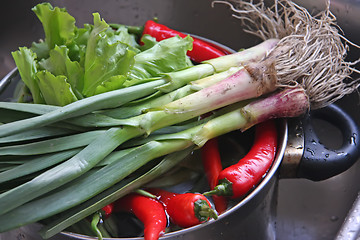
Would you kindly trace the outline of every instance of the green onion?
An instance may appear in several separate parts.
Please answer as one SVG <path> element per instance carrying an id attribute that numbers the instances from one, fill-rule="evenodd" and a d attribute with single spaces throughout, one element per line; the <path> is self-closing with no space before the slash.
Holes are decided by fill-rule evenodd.
<path id="1" fill-rule="evenodd" d="M 141 187 L 145 184 L 157 178 L 176 166 L 188 156 L 193 150 L 192 146 L 184 150 L 170 154 L 164 157 L 158 164 L 148 171 L 140 176 L 134 177 L 130 177 L 122 181 L 100 194 L 78 206 L 67 211 L 52 222 L 46 225 L 39 233 L 45 238 L 48 238 L 54 235 L 89 215 L 98 209 L 99 209 L 127 194 Z"/>
<path id="2" fill-rule="evenodd" d="M 125 103 L 150 94 L 156 91 L 154 88 L 166 82 L 163 80 L 158 80 L 139 85 L 112 91 L 86 98 L 80 100 L 48 113 L 38 116 L 5 124 L 0 126 L 0 137 L 7 136 L 29 129 L 45 126 L 53 123 L 59 121 L 82 115 L 101 109 L 117 107 Z"/>
<path id="3" fill-rule="evenodd" d="M 203 124 L 199 125 L 178 133 L 157 136 L 155 140 L 149 142 L 131 151 L 116 161 L 96 171 L 90 172 L 65 186 L 54 193 L 19 207 L 1 217 L 7 221 L 0 220 L 0 231 L 5 231 L 22 224 L 40 220 L 81 204 L 83 202 L 109 188 L 148 162 L 158 157 L 174 152 L 179 151 L 195 144 L 200 147 L 209 139 L 237 129 L 246 129 L 261 121 L 276 117 L 289 117 L 301 115 L 307 110 L 309 102 L 307 97 L 302 89 L 289 89 L 270 96 L 250 103 L 243 107 L 214 118 Z M 17 219 L 10 216 L 26 216 L 26 221 L 22 218 Z M 284 96 L 286 96 L 286 101 L 283 100 Z M 225 122 L 226 127 L 222 127 Z"/>
<path id="4" fill-rule="evenodd" d="M 0 155 L 4 156 L 9 155 L 29 155 L 42 154 L 61 151 L 85 146 L 89 144 L 97 138 L 101 134 L 105 133 L 105 130 L 95 130 L 93 131 L 85 132 L 57 138 L 35 142 L 23 144 L 15 145 L 0 147 Z"/>
<path id="5" fill-rule="evenodd" d="M 238 67 L 253 62 L 261 60 L 278 42 L 278 39 L 269 39 L 253 47 L 246 49 L 242 51 L 220 57 L 218 58 L 205 61 L 200 64 L 193 67 L 194 68 L 204 70 L 202 69 L 206 69 L 206 71 L 200 71 L 200 73 L 190 70 L 193 68 L 186 69 L 182 71 L 167 73 L 166 75 L 168 78 L 169 82 L 157 88 L 163 92 L 170 92 L 189 83 L 190 82 L 198 79 L 203 78 L 212 74 L 222 72 L 227 70 L 233 67 Z"/>
<path id="6" fill-rule="evenodd" d="M 0 183 L 1 183 L 15 179 L 38 171 L 43 170 L 54 165 L 66 160 L 73 156 L 81 150 L 77 149 L 73 149 L 71 150 L 64 151 L 53 154 L 49 154 L 32 157 L 31 160 L 26 161 L 22 164 L 0 173 Z"/>
<path id="7" fill-rule="evenodd" d="M 41 127 L 43 128 L 34 129 L 25 131 L 21 133 L 16 134 L 5 137 L 0 138 L 0 143 L 10 143 L 27 141 L 31 140 L 35 140 L 52 137 L 56 137 L 58 136 L 74 134 L 74 130 L 58 128 L 59 127 Z"/>
<path id="8" fill-rule="evenodd" d="M 4 193 L 0 194 L 0 214 L 4 214 L 21 205 L 70 181 L 75 179 L 91 169 L 92 168 L 114 150 L 121 142 L 137 135 L 139 130 L 126 128 L 128 133 L 125 136 L 123 128 L 111 128 L 97 138 L 81 151 L 70 159 L 41 174 L 30 181 L 23 184 Z"/>

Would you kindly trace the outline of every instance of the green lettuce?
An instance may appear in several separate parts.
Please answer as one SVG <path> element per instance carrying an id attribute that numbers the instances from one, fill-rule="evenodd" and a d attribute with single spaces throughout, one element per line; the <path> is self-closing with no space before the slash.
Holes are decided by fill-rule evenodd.
<path id="1" fill-rule="evenodd" d="M 78 100 L 76 96 L 73 92 L 71 87 L 67 80 L 66 76 L 61 75 L 55 76 L 47 70 L 39 71 L 36 75 L 38 79 L 39 86 L 43 96 L 46 102 L 46 104 L 51 105 L 64 106 Z"/>
<path id="2" fill-rule="evenodd" d="M 32 9 L 34 11 L 38 18 L 42 23 L 45 35 L 45 41 L 49 49 L 55 48 L 55 45 L 65 45 L 73 40 L 75 33 L 76 26 L 75 25 L 75 18 L 70 15 L 64 8 L 57 8 L 59 7 L 54 8 L 48 3 L 41 3 L 37 5 Z"/>
<path id="3" fill-rule="evenodd" d="M 20 48 L 12 54 L 22 79 L 32 94 L 34 103 L 42 103 L 63 106 L 79 99 L 157 79 L 167 73 L 183 69 L 192 66 L 190 59 L 186 56 L 187 51 L 192 49 L 192 40 L 189 36 L 185 38 L 175 37 L 158 42 L 149 35 L 142 36 L 142 46 L 136 42 L 137 36 L 128 32 L 128 28 L 122 25 L 114 30 L 97 13 L 93 14 L 93 24 L 86 24 L 81 28 L 75 26 L 75 19 L 64 8 L 52 7 L 50 3 L 40 3 L 32 9 L 42 23 L 45 35 L 45 39 L 32 44 L 31 48 Z"/>
<path id="4" fill-rule="evenodd" d="M 129 79 L 125 84 L 125 86 L 135 85 L 153 78 L 158 77 L 165 73 L 176 71 L 187 68 L 193 65 L 189 58 L 188 58 L 186 54 L 188 50 L 192 50 L 192 45 L 193 39 L 189 36 L 182 38 L 177 36 L 171 38 L 165 39 L 155 44 L 150 48 L 140 53 L 135 56 L 135 63 L 131 71 Z M 148 38 L 145 43 L 151 44 L 151 42 Z"/>
<path id="5" fill-rule="evenodd" d="M 155 37 L 151 37 L 153 36 L 146 34 L 142 36 L 141 41 L 144 44 L 140 46 L 141 51 L 144 51 L 149 49 L 156 45 L 158 43 Z"/>
<path id="6" fill-rule="evenodd" d="M 72 42 L 66 46 L 69 48 L 69 54 L 68 52 L 69 57 L 71 60 L 79 62 L 82 67 L 84 67 L 85 63 L 85 59 L 87 43 L 90 35 L 93 29 L 93 25 L 89 24 L 84 24 L 84 28 L 77 28 L 73 42 Z"/>
<path id="7" fill-rule="evenodd" d="M 73 61 L 72 62 L 68 55 L 69 49 L 64 46 L 55 46 L 55 48 L 51 50 L 49 58 L 39 61 L 39 66 L 42 70 L 46 70 L 50 72 L 55 76 L 62 75 L 66 77 L 67 81 L 70 85 L 73 90 L 79 98 L 82 98 L 81 94 L 77 92 L 77 89 L 81 89 L 83 85 L 84 71 L 82 67 L 80 66 L 79 62 Z"/>
<path id="8" fill-rule="evenodd" d="M 95 94 L 99 85 L 103 88 L 106 86 L 114 86 L 113 80 L 126 78 L 134 62 L 135 51 L 131 50 L 129 46 L 117 40 L 117 35 L 110 34 L 106 34 L 109 26 L 105 21 L 100 19 L 100 15 L 98 13 L 94 13 L 94 28 L 91 33 L 88 40 L 85 58 L 85 63 L 84 86 L 82 93 L 87 97 Z M 113 88 L 108 90 L 114 90 Z"/>
<path id="9" fill-rule="evenodd" d="M 36 76 L 37 68 L 36 54 L 32 51 L 29 49 L 25 47 L 21 47 L 18 51 L 12 52 L 12 55 L 19 72 L 22 80 L 29 89 L 32 95 L 34 104 L 35 103 L 45 103 L 45 102 L 41 94 L 38 84 Z"/>

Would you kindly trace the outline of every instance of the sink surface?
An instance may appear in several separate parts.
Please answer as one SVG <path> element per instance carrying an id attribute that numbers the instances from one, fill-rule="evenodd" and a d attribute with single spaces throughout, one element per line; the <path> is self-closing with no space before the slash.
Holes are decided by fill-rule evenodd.
<path id="1" fill-rule="evenodd" d="M 66 7 L 71 14 L 78 20 L 77 25 L 92 21 L 92 12 L 98 11 L 107 22 L 117 22 L 132 25 L 142 25 L 145 21 L 157 16 L 161 22 L 181 31 L 192 33 L 211 39 L 235 49 L 252 46 L 257 41 L 237 30 L 239 22 L 231 17 L 228 7 L 221 5 L 211 8 L 209 0 L 184 0 L 180 1 L 172 0 L 116 0 L 98 1 L 80 0 L 74 1 L 56 0 L 50 2 L 55 6 Z M 279 180 L 278 205 L 276 228 L 278 240 L 327 240 L 334 239 L 360 190 L 360 163 L 359 161 L 347 171 L 326 181 L 316 182 L 303 179 L 283 179 Z M 31 42 L 43 37 L 43 29 L 30 8 L 42 1 L 26 0 L 15 0 L 2 3 L 2 13 L 0 17 L 0 24 L 2 31 L 0 39 L 0 79 L 15 67 L 10 52 L 16 50 L 20 46 L 29 46 Z M 356 43 L 360 44 L 360 21 L 353 21 L 360 18 L 360 1 L 352 1 L 332 0 L 333 13 L 338 15 L 339 23 L 349 39 Z M 346 111 L 360 124 L 360 113 L 359 98 L 357 94 L 353 94 L 337 102 Z M 311 9 L 320 9 L 325 1 L 306 1 L 296 1 Z M 330 143 L 338 138 L 319 126 Z M 350 58 L 360 57 L 360 51 L 350 52 Z"/>

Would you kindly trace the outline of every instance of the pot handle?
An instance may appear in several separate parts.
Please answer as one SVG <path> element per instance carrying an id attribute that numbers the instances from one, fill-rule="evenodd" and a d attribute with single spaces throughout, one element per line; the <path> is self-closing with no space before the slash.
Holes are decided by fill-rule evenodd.
<path id="1" fill-rule="evenodd" d="M 359 128 L 352 118 L 339 107 L 334 104 L 330 104 L 329 106 L 318 110 L 310 111 L 304 119 L 303 122 L 304 144 L 303 155 L 297 170 L 297 177 L 309 179 L 315 181 L 319 181 L 324 180 L 339 174 L 345 171 L 353 165 L 358 159 L 360 155 L 360 137 Z M 320 119 L 330 123 L 339 128 L 343 137 L 343 145 L 338 149 L 331 149 L 323 145 L 316 134 L 312 122 L 313 119 Z"/>

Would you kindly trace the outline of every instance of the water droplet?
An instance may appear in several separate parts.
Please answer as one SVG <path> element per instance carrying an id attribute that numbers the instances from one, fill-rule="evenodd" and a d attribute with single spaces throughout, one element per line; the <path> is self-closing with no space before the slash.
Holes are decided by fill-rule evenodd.
<path id="1" fill-rule="evenodd" d="M 308 148 L 305 150 L 308 152 L 313 156 L 315 155 L 315 153 L 312 149 Z"/>
<path id="2" fill-rule="evenodd" d="M 350 144 L 352 144 L 356 145 L 356 137 L 354 133 L 350 138 Z"/>
<path id="3" fill-rule="evenodd" d="M 343 152 L 338 152 L 337 155 L 342 157 L 343 156 L 349 155 L 347 153 Z"/>
<path id="4" fill-rule="evenodd" d="M 345 4 L 345 13 L 348 14 L 349 14 L 350 10 L 350 5 L 349 4 Z"/>
<path id="5" fill-rule="evenodd" d="M 339 217 L 337 216 L 332 216 L 331 215 L 330 220 L 334 222 L 337 221 L 338 221 Z"/>

